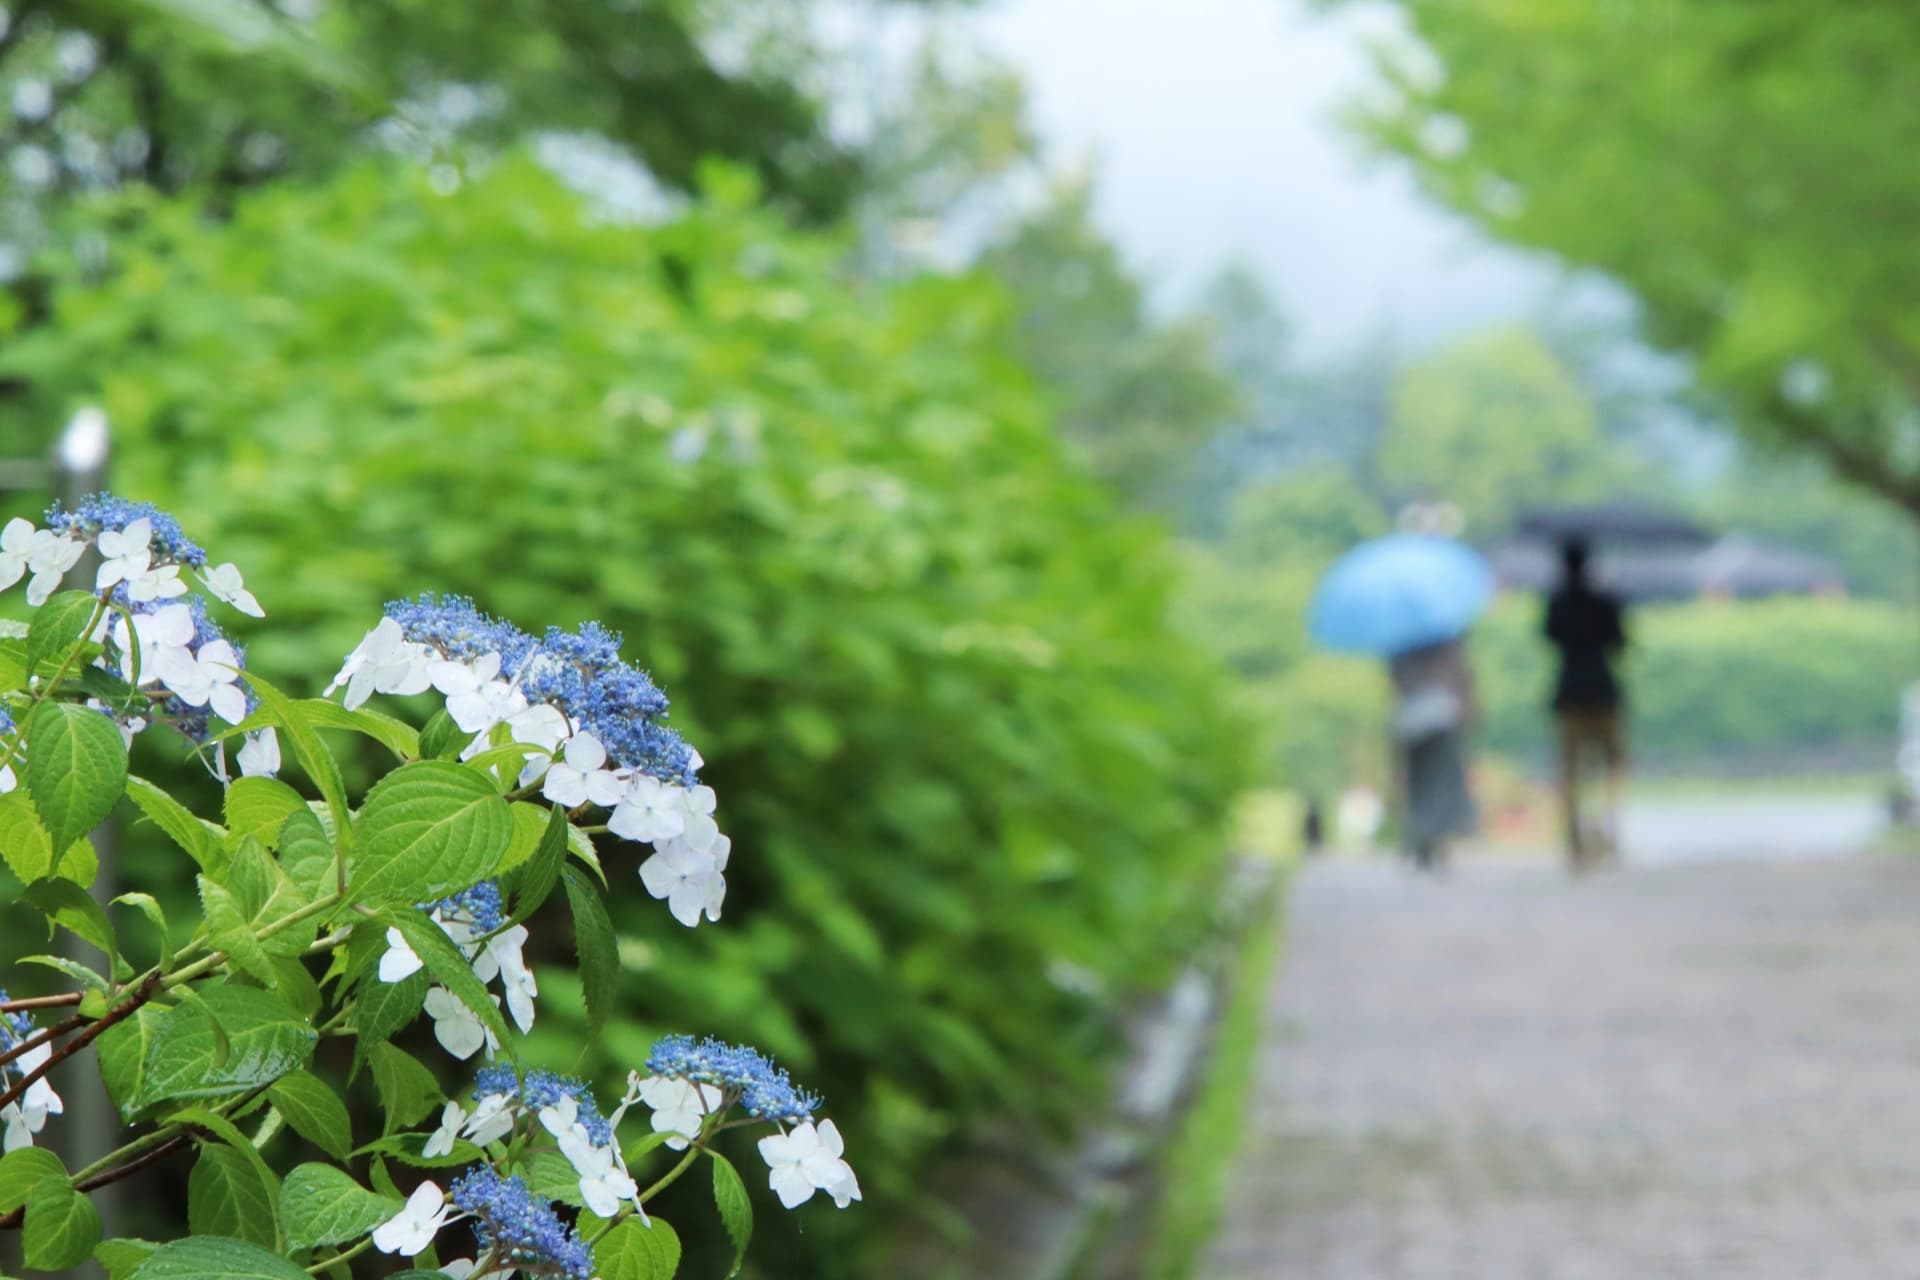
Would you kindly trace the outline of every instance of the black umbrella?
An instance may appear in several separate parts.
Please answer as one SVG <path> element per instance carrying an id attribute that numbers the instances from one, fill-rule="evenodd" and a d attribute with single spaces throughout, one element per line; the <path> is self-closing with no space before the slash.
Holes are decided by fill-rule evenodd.
<path id="1" fill-rule="evenodd" d="M 1675 544 L 1698 547 L 1713 542 L 1713 534 L 1683 515 L 1667 509 L 1630 501 L 1618 501 L 1594 504 L 1532 509 L 1522 514 L 1514 532 L 1522 539 L 1551 543 L 1573 541 L 1614 544 Z"/>

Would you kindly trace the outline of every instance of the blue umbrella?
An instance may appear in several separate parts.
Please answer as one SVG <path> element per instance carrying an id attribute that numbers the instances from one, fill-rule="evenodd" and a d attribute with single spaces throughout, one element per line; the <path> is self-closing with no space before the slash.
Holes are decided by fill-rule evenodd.
<path id="1" fill-rule="evenodd" d="M 1494 576 L 1482 556 L 1459 542 L 1438 537 L 1400 534 L 1369 541 L 1349 551 L 1320 578 L 1310 605 L 1309 630 L 1315 641 L 1334 650 L 1388 657 L 1460 635 L 1487 607 L 1494 592 Z"/>

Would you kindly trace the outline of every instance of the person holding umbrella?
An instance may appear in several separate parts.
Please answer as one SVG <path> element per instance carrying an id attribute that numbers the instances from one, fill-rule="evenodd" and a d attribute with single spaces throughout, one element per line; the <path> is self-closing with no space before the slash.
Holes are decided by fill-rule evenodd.
<path id="1" fill-rule="evenodd" d="M 1493 575 L 1479 555 L 1453 539 L 1417 534 L 1398 534 L 1359 545 L 1340 559 L 1318 582 L 1309 611 L 1310 634 L 1327 648 L 1385 658 L 1397 697 L 1389 727 L 1396 761 L 1406 849 L 1417 865 L 1430 870 L 1443 866 L 1449 841 L 1472 833 L 1478 823 L 1467 783 L 1467 732 L 1475 714 L 1474 687 L 1461 638 L 1492 600 Z"/>

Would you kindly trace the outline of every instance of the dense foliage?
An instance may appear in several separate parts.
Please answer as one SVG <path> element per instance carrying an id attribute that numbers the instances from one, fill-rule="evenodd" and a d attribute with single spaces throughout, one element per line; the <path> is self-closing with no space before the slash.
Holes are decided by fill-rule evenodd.
<path id="1" fill-rule="evenodd" d="M 0 1000 L 0 1228 L 16 1229 L 29 1269 L 66 1272 L 94 1260 L 115 1280 L 215 1274 L 261 1280 L 350 1275 L 350 1260 L 375 1251 L 408 1260 L 414 1277 L 523 1273 L 572 1280 L 673 1280 L 682 1251 L 676 1231 L 644 1206 L 705 1157 L 736 1272 L 753 1230 L 744 1180 L 711 1143 L 724 1129 L 758 1128 L 769 1188 L 791 1209 L 824 1192 L 843 1209 L 862 1197 L 839 1131 L 813 1096 L 754 1049 L 673 1034 L 655 1044 L 609 1113 L 586 1081 L 523 1063 L 524 1038 L 540 1014 L 540 981 L 524 952 L 535 930 L 571 933 L 592 1036 L 611 1016 L 621 963 L 602 895 L 628 889 L 619 857 L 638 860 L 639 882 L 687 928 L 720 917 L 729 849 L 695 750 L 665 723 L 665 696 L 596 622 L 535 637 L 449 596 L 395 602 L 349 654 L 320 699 L 294 700 L 250 670 L 216 617 L 265 614 L 234 562 L 216 563 L 170 513 L 103 493 L 0 526 L 0 591 L 23 596 L 31 617 L 0 637 L 0 855 L 22 889 L 9 899 L 84 942 L 98 967 L 66 955 L 22 956 L 8 985 L 54 970 L 60 991 Z M 191 1152 L 186 1221 L 159 1232 L 174 1239 L 109 1238 L 92 1193 Z M 124 797 L 165 839 L 142 851 L 145 875 L 164 891 L 191 880 L 190 912 L 142 890 L 115 894 L 91 837 Z M 74 1169 L 35 1139 L 59 1137 L 73 1076 L 55 1069 L 90 1054 L 108 1099 L 81 1082 L 77 1111 L 111 1105 L 131 1135 Z M 129 768 L 135 739 L 181 741 L 218 786 L 217 822 Z M 384 767 L 357 802 L 320 727 L 365 738 Z M 393 1041 L 426 1014 L 439 1048 L 464 1065 L 444 1092 L 435 1072 Z M 445 695 L 424 730 L 366 705 L 376 694 L 423 695 Z M 356 1076 L 372 1082 L 381 1136 L 358 1144 L 344 1096 Z M 649 1115 L 648 1133 L 621 1133 L 628 1113 Z M 307 795 L 276 776 L 296 764 Z M 565 899 L 570 926 L 547 906 Z"/>
<path id="2" fill-rule="evenodd" d="M 1397 0 L 1414 39 L 1386 46 L 1384 85 L 1365 115 L 1378 143 L 1412 162 L 1426 189 L 1496 237 L 1608 273 L 1641 301 L 1649 338 L 1694 360 L 1705 382 L 1732 405 L 1739 428 L 1814 451 L 1842 474 L 1920 513 L 1920 464 L 1912 444 L 1920 334 L 1909 306 L 1920 265 L 1906 237 L 1917 202 L 1905 140 L 1913 134 L 1920 12 L 1903 5 L 1810 6 L 1789 0 L 1744 4 L 1622 4 L 1609 0 L 1563 0 L 1547 8 L 1493 0 Z"/>
<path id="3" fill-rule="evenodd" d="M 278 583 L 276 628 L 249 655 L 256 669 L 292 681 L 353 644 L 351 623 L 425 580 L 468 593 L 493 612 L 569 623 L 591 615 L 629 633 L 685 707 L 740 850 L 724 932 L 667 928 L 644 900 L 611 900 L 628 975 L 594 1078 L 634 1056 L 663 1024 L 757 1043 L 820 1087 L 861 1149 L 867 1196 L 904 1222 L 916 1171 L 941 1141 L 983 1115 L 1062 1119 L 1096 1088 L 1112 1003 L 1179 953 L 1212 885 L 1223 802 L 1242 782 L 1242 744 L 1213 673 L 1164 629 L 1170 567 L 1154 536 L 1121 523 L 1105 495 L 1063 461 L 1034 388 L 1009 357 L 1008 307 L 998 291 L 968 278 L 862 288 L 836 276 L 837 244 L 785 232 L 730 175 L 681 220 L 647 230 L 607 222 L 536 166 L 515 160 L 446 197 L 404 170 L 362 168 L 321 189 L 281 188 L 244 201 L 221 228 L 174 207 L 155 208 L 98 283 L 70 275 L 47 325 L 7 349 L 8 370 L 28 375 L 45 422 L 94 397 L 116 424 L 118 482 L 201 511 L 210 536 Z M 827 1223 L 784 1242 L 786 1276 L 853 1267 Z M 534 1036 L 571 1044 L 564 991 Z"/>

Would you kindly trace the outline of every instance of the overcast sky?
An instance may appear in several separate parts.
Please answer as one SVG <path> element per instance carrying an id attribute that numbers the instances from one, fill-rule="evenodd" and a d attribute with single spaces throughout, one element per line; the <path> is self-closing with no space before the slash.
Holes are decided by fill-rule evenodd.
<path id="1" fill-rule="evenodd" d="M 993 0 L 970 25 L 1021 68 L 1029 81 L 1032 109 L 1055 164 L 1097 154 L 1101 216 L 1139 269 L 1177 296 L 1231 255 L 1255 262 L 1285 303 L 1305 345 L 1327 351 L 1387 329 L 1409 344 L 1526 314 L 1558 277 L 1547 265 L 1489 245 L 1422 197 L 1393 163 L 1367 159 L 1335 119 L 1336 108 L 1369 80 L 1363 38 L 1382 29 L 1382 13 L 1333 17 L 1307 12 L 1299 0 Z"/>

